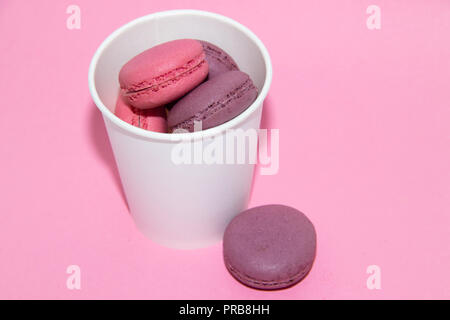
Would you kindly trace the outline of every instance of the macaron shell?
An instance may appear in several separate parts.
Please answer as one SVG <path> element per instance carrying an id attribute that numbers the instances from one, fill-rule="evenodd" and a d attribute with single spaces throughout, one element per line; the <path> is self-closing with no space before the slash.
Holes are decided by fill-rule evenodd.
<path id="1" fill-rule="evenodd" d="M 200 41 L 202 45 L 206 55 L 206 59 L 209 65 L 209 69 L 208 80 L 218 75 L 226 72 L 235 70 L 239 70 L 237 64 L 229 54 L 222 49 L 206 41 Z"/>
<path id="2" fill-rule="evenodd" d="M 311 268 L 316 254 L 316 235 L 314 227 L 307 217 L 299 211 L 293 208 L 281 205 L 269 205 L 253 208 L 245 211 L 233 219 L 225 231 L 223 244 L 224 260 L 227 268 L 236 279 L 249 286 L 260 289 L 279 289 L 291 286 L 304 278 Z"/>
<path id="3" fill-rule="evenodd" d="M 166 116 L 166 112 L 164 107 L 159 107 L 147 110 L 143 110 L 137 109 L 127 104 L 124 100 L 122 96 L 119 96 L 116 104 L 115 115 L 124 121 L 137 127 L 151 131 L 164 133 L 168 133 Z"/>
<path id="4" fill-rule="evenodd" d="M 239 96 L 239 95 L 227 103 L 221 106 L 216 112 L 212 113 L 206 118 L 202 120 L 203 129 L 211 128 L 226 122 L 234 118 L 240 114 L 248 108 L 257 97 L 257 91 L 253 87 Z"/>
<path id="5" fill-rule="evenodd" d="M 151 48 L 136 56 L 124 65 L 119 74 L 119 81 L 121 89 L 121 93 L 126 99 L 129 104 L 140 109 L 145 109 L 157 107 L 179 98 L 203 81 L 208 76 L 208 66 L 203 48 L 199 41 L 191 39 L 181 39 L 164 43 Z"/>
<path id="6" fill-rule="evenodd" d="M 168 117 L 168 126 L 173 129 L 182 128 L 193 132 L 194 121 L 202 121 L 202 129 L 207 129 L 224 123 L 232 119 L 241 113 L 250 106 L 257 96 L 257 90 L 253 83 L 248 75 L 240 71 L 230 71 L 219 75 L 201 84 L 177 102 L 170 111 Z"/>
<path id="7" fill-rule="evenodd" d="M 138 90 L 155 80 L 154 78 L 165 74 L 186 64 L 191 60 L 203 52 L 203 47 L 199 41 L 191 39 L 181 39 L 163 43 L 150 48 L 137 55 L 126 63 L 121 69 L 119 73 L 119 81 L 121 88 L 128 89 Z"/>

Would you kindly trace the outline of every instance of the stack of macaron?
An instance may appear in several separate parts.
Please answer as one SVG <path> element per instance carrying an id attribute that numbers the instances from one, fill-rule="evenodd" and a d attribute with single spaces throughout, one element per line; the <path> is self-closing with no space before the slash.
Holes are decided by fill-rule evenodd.
<path id="1" fill-rule="evenodd" d="M 180 39 L 163 43 L 153 47 L 139 54 L 126 63 L 119 72 L 120 93 L 116 105 L 115 114 L 121 119 L 137 127 L 152 131 L 165 133 L 178 132 L 192 132 L 199 129 L 197 124 L 194 129 L 194 123 L 200 123 L 203 130 L 220 125 L 236 117 L 250 106 L 257 97 L 257 89 L 248 75 L 240 70 L 233 58 L 220 48 L 208 42 L 192 39 Z"/>

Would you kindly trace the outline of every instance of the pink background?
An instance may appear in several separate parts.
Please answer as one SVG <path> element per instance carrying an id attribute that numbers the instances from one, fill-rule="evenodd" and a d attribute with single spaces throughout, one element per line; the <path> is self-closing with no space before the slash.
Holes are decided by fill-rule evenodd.
<path id="1" fill-rule="evenodd" d="M 0 1 L 0 86 L 2 93 L 2 115 L 0 119 L 0 298 L 40 298 L 77 299 L 83 298 L 216 299 L 450 298 L 450 41 L 450 1 L 420 1 L 244 1 L 240 0 L 218 1 L 91 1 L 19 1 Z M 88 92 L 87 73 L 90 60 L 101 41 L 116 28 L 137 17 L 158 11 L 179 8 L 203 9 L 230 16 L 252 29 L 266 45 L 272 57 L 274 79 L 264 110 L 263 127 L 280 129 L 280 170 L 276 176 L 256 176 L 250 207 L 274 202 L 291 205 L 305 212 L 315 224 L 318 234 L 318 253 L 313 270 L 301 284 L 283 291 L 265 292 L 250 289 L 233 280 L 223 265 L 221 244 L 197 251 L 179 251 L 164 248 L 149 241 L 137 231 L 127 209 L 101 115 L 95 107 Z M 368 31 L 366 8 L 371 4 L 380 5 L 382 14 L 381 30 Z M 71 3 L 81 7 L 82 30 L 68 30 L 66 9 Z M 381 268 L 382 290 L 368 290 L 366 268 L 373 263 Z M 81 290 L 68 290 L 66 268 L 72 264 L 81 266 Z"/>

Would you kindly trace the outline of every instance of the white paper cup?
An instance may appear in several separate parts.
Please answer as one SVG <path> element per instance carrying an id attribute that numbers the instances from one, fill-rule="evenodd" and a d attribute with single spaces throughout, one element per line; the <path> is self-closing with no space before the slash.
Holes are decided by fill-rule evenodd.
<path id="1" fill-rule="evenodd" d="M 176 248 L 195 248 L 204 247 L 221 240 L 226 226 L 232 218 L 246 208 L 248 202 L 255 164 L 194 164 L 190 165 L 174 163 L 172 156 L 173 149 L 179 142 L 173 140 L 174 134 L 167 134 L 148 131 L 135 127 L 121 120 L 114 115 L 114 109 L 119 90 L 118 76 L 120 68 L 132 57 L 153 46 L 167 41 L 184 38 L 192 38 L 208 41 L 224 49 L 235 59 L 241 70 L 249 74 L 259 91 L 257 99 L 246 111 L 224 124 L 207 130 L 192 133 L 176 134 L 180 139 L 192 139 L 197 142 L 207 138 L 224 136 L 228 129 L 259 129 L 263 102 L 268 92 L 272 76 L 272 69 L 269 55 L 263 44 L 250 30 L 233 20 L 223 16 L 207 12 L 192 10 L 176 10 L 151 14 L 137 19 L 125 25 L 114 32 L 102 43 L 94 55 L 89 70 L 89 87 L 93 100 L 102 113 L 129 207 L 138 228 L 149 238 L 165 246 Z"/>

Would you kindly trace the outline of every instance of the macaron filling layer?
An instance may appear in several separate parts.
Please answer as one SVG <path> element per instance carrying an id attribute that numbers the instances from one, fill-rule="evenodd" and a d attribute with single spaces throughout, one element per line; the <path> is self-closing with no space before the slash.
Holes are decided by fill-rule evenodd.
<path id="1" fill-rule="evenodd" d="M 231 264 L 227 263 L 226 266 L 230 273 L 242 282 L 251 284 L 255 287 L 263 289 L 278 289 L 288 287 L 294 284 L 303 279 L 306 275 L 311 269 L 311 265 L 305 266 L 301 271 L 296 274 L 285 280 L 258 280 L 240 272 L 234 268 L 233 268 Z"/>
<path id="2" fill-rule="evenodd" d="M 224 105 L 228 104 L 232 101 L 240 98 L 247 92 L 250 90 L 256 89 L 251 79 L 249 77 L 245 82 L 231 91 L 224 97 L 213 103 L 204 109 L 198 112 L 193 116 L 185 120 L 174 126 L 174 128 L 179 129 L 187 129 L 191 128 L 194 121 L 202 121 L 208 118 L 215 113 L 222 110 Z"/>
<path id="3" fill-rule="evenodd" d="M 130 107 L 137 116 L 138 117 L 134 117 L 131 121 L 131 124 L 140 128 L 148 130 L 148 124 L 145 120 L 144 122 L 145 115 L 144 117 L 145 110 L 138 109 L 133 107 Z"/>
<path id="4" fill-rule="evenodd" d="M 177 82 L 181 79 L 191 74 L 199 69 L 206 63 L 205 54 L 203 51 L 202 53 L 189 61 L 185 64 L 175 69 L 163 74 L 157 76 L 149 80 L 145 80 L 132 86 L 126 88 L 122 88 L 124 91 L 124 95 L 128 97 L 128 99 L 132 101 L 139 97 L 140 95 L 149 91 L 156 92 L 163 88 L 164 88 Z"/>

